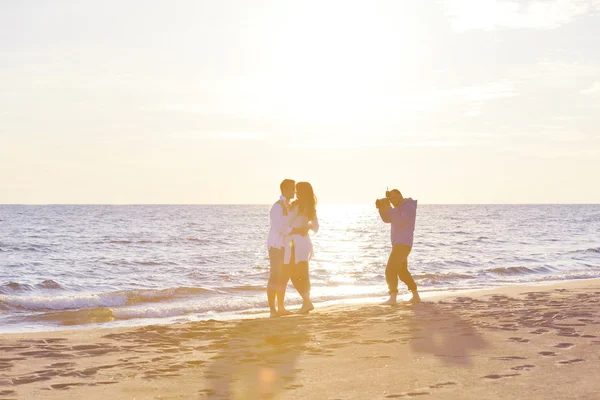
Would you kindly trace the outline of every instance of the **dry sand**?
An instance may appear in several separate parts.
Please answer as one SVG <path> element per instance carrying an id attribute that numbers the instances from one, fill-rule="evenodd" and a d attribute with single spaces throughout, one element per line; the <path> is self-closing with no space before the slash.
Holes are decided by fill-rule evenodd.
<path id="1" fill-rule="evenodd" d="M 600 280 L 581 280 L 552 285 L 502 288 L 486 291 L 432 298 L 419 305 L 329 307 L 307 315 L 221 322 L 209 321 L 175 325 L 120 329 L 87 329 L 56 332 L 0 335 L 0 399 L 256 399 L 387 399 L 400 398 L 467 399 L 600 399 Z"/>

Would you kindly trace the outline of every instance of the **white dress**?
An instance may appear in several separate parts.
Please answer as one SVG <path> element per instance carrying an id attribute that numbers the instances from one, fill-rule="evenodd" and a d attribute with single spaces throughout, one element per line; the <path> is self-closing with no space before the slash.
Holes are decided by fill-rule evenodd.
<path id="1" fill-rule="evenodd" d="M 289 264 L 291 259 L 292 251 L 295 251 L 294 255 L 296 263 L 310 261 L 313 255 L 313 245 L 309 234 L 305 236 L 297 234 L 287 235 L 285 243 L 284 264 Z M 310 221 L 307 216 L 298 215 L 298 207 L 293 207 L 288 214 L 288 225 L 292 228 L 310 227 L 313 232 L 317 233 L 319 228 L 319 224 L 316 212 L 314 217 Z"/>

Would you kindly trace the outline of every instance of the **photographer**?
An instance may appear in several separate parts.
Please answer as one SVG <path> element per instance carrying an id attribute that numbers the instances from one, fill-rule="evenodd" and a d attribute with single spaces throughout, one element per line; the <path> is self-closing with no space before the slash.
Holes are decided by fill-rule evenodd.
<path id="1" fill-rule="evenodd" d="M 386 269 L 386 280 L 388 285 L 390 297 L 383 305 L 394 305 L 398 303 L 396 299 L 398 292 L 398 277 L 405 283 L 414 296 L 409 301 L 416 304 L 421 300 L 417 290 L 417 286 L 408 269 L 407 259 L 413 245 L 413 241 L 416 217 L 417 201 L 410 198 L 404 198 L 399 190 L 394 189 L 386 192 L 386 198 L 376 200 L 376 206 L 383 221 L 391 224 L 391 231 L 392 251 L 389 257 Z"/>

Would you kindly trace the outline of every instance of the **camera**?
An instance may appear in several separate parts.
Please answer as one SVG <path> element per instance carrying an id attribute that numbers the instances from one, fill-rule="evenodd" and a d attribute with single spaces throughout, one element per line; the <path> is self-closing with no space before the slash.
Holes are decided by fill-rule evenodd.
<path id="1" fill-rule="evenodd" d="M 390 191 L 386 189 L 385 196 L 387 196 L 383 199 L 377 199 L 375 203 L 377 209 L 378 207 L 378 209 L 385 203 L 383 202 L 387 202 L 389 203 L 391 197 L 390 195 Z"/>

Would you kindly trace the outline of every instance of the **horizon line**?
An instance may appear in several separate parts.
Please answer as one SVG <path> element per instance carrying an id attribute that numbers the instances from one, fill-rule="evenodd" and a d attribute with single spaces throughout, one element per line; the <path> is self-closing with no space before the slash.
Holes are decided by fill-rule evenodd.
<path id="1" fill-rule="evenodd" d="M 0 206 L 267 206 L 273 203 L 0 203 Z M 600 203 L 574 202 L 539 203 L 535 202 L 511 203 L 421 203 L 421 205 L 600 205 Z M 370 203 L 318 203 L 318 205 L 331 205 L 356 206 L 373 205 Z"/>

